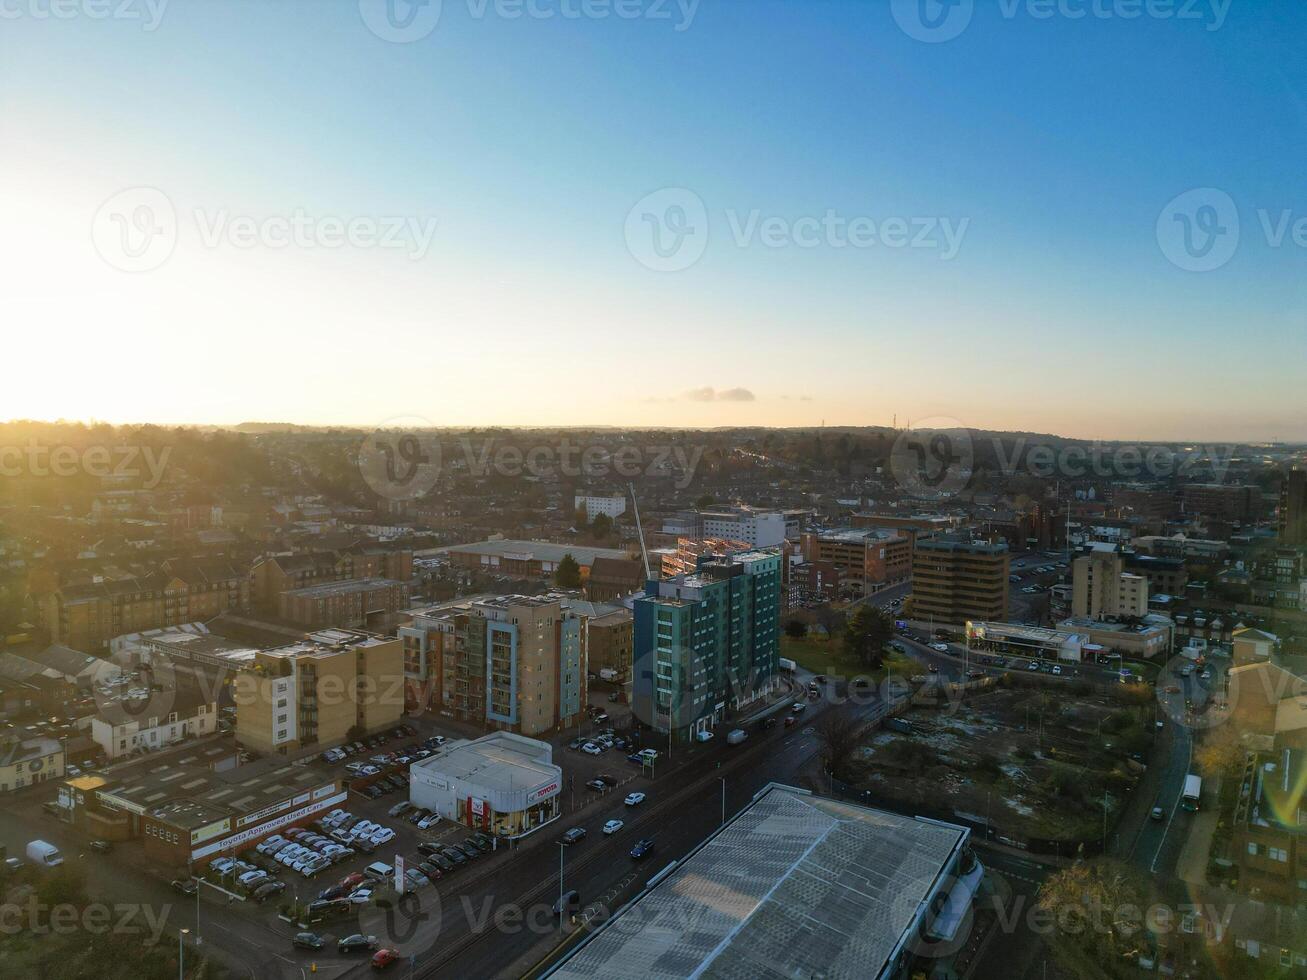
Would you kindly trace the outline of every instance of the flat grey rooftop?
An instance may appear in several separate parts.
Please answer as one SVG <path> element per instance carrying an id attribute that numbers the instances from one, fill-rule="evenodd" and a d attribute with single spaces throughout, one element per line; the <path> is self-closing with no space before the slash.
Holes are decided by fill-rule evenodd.
<path id="1" fill-rule="evenodd" d="M 787 787 L 773 786 L 678 868 L 600 930 L 548 976 L 555 979 L 637 977 L 667 980 L 701 977 L 728 980 L 791 980 L 797 978 L 868 980 L 881 974 L 967 835 L 964 829 L 811 796 Z"/>

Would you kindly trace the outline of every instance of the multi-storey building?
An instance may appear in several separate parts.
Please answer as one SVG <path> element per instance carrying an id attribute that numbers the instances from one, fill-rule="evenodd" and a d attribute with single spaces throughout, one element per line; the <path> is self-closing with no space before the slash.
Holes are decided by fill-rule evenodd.
<path id="1" fill-rule="evenodd" d="M 852 514 L 850 521 L 854 527 L 879 528 L 900 531 L 913 541 L 920 537 L 926 537 L 949 532 L 955 523 L 953 519 L 939 515 L 922 514 L 909 516 L 860 512 Z"/>
<path id="2" fill-rule="evenodd" d="M 131 702 L 110 704 L 91 720 L 91 738 L 102 750 L 106 759 L 115 760 L 135 754 L 159 749 L 185 740 L 212 734 L 217 730 L 217 705 L 194 690 L 179 689 L 165 697 L 157 694 L 142 703 L 143 711 L 133 711 Z"/>
<path id="3" fill-rule="evenodd" d="M 412 551 L 407 549 L 354 547 L 341 550 L 270 556 L 255 561 L 250 576 L 252 586 L 250 594 L 256 608 L 266 613 L 279 613 L 282 593 L 326 583 L 378 578 L 407 583 L 412 579 Z"/>
<path id="4" fill-rule="evenodd" d="M 414 615 L 411 624 L 399 628 L 411 700 L 456 719 L 525 735 L 534 735 L 575 724 L 584 711 L 587 694 L 586 676 L 587 636 L 583 618 L 565 609 L 560 597 L 509 595 L 450 604 Z"/>
<path id="5" fill-rule="evenodd" d="M 1256 521 L 1262 512 L 1261 489 L 1254 485 L 1242 485 L 1218 483 L 1186 484 L 1181 489 L 1181 499 L 1184 512 L 1189 515 L 1201 515 L 1211 518 L 1243 524 Z"/>
<path id="6" fill-rule="evenodd" d="M 1294 468 L 1287 473 L 1281 484 L 1278 514 L 1278 530 L 1280 541 L 1283 545 L 1307 546 L 1307 469 Z"/>
<path id="7" fill-rule="evenodd" d="M 280 595 L 279 613 L 282 619 L 310 628 L 333 627 L 361 628 L 385 626 L 387 619 L 408 605 L 409 589 L 407 582 L 370 578 L 328 582 L 284 592 Z"/>
<path id="8" fill-rule="evenodd" d="M 753 547 L 769 547 L 781 545 L 786 538 L 787 528 L 786 515 L 775 511 L 758 511 L 742 508 L 703 511 L 699 515 L 698 537 L 740 540 Z"/>
<path id="9" fill-rule="evenodd" d="M 1250 788 L 1236 802 L 1234 821 L 1235 845 L 1241 887 L 1258 891 L 1284 902 L 1296 902 L 1307 886 L 1307 808 L 1302 801 L 1302 788 L 1307 779 L 1307 753 L 1300 749 L 1283 748 L 1274 752 L 1248 755 L 1242 783 Z"/>
<path id="10" fill-rule="evenodd" d="M 852 529 L 838 529 L 803 533 L 801 541 L 804 562 L 829 562 L 837 569 L 840 579 L 840 591 L 847 595 L 862 596 L 908 580 L 911 574 L 912 544 L 909 536 L 890 530 L 869 527 Z"/>
<path id="11" fill-rule="evenodd" d="M 958 625 L 974 620 L 1001 622 L 1006 620 L 1009 595 L 1009 552 L 1006 543 L 992 543 L 961 538 L 938 537 L 919 540 L 912 555 L 912 593 L 906 605 L 910 617 Z"/>
<path id="12" fill-rule="evenodd" d="M 611 518 L 615 518 L 625 513 L 626 507 L 626 496 L 594 496 L 577 494 L 575 498 L 574 508 L 578 511 L 584 509 L 587 521 L 592 522 L 599 514 L 603 514 Z"/>
<path id="13" fill-rule="evenodd" d="M 332 747 L 360 733 L 371 733 L 396 725 L 404 709 L 404 664 L 400 640 L 354 630 L 330 629 L 308 634 L 302 641 L 284 646 L 261 650 L 235 676 L 232 690 L 237 709 L 237 741 L 247 748 L 266 753 L 294 754 L 304 749 Z"/>
<path id="14" fill-rule="evenodd" d="M 631 677 L 634 636 L 633 627 L 633 615 L 631 610 L 619 607 L 590 618 L 587 623 L 588 651 L 588 670 L 597 673 L 603 670 L 615 670 L 618 680 L 628 683 Z"/>
<path id="15" fill-rule="evenodd" d="M 642 586 L 644 578 L 642 562 L 638 559 L 616 559 L 599 556 L 595 558 L 586 582 L 586 594 L 589 599 L 596 602 L 605 602 L 632 594 Z"/>
<path id="16" fill-rule="evenodd" d="M 735 709 L 774 687 L 779 657 L 779 625 L 782 557 L 779 549 L 765 549 L 719 558 L 703 555 L 696 573 L 647 584 L 645 594 L 634 601 L 634 657 L 633 702 L 636 718 L 660 731 L 686 738 L 726 721 Z"/>
<path id="17" fill-rule="evenodd" d="M 1074 617 L 1096 619 L 1131 617 L 1142 617 L 1148 613 L 1148 581 L 1144 576 L 1125 571 L 1125 556 L 1114 546 L 1091 547 L 1089 553 L 1076 558 L 1072 564 L 1073 578 L 1072 609 Z"/>
<path id="18" fill-rule="evenodd" d="M 87 652 L 104 650 L 114 636 L 211 618 L 224 612 L 248 608 L 250 598 L 249 583 L 244 572 L 227 560 L 182 560 L 165 562 L 159 572 L 146 576 L 96 580 L 91 583 L 61 587 L 37 599 L 42 624 L 52 641 Z"/>

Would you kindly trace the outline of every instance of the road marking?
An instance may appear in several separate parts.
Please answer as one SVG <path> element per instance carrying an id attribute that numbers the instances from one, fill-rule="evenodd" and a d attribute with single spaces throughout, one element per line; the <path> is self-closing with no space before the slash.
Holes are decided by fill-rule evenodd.
<path id="1" fill-rule="evenodd" d="M 1167 823 L 1150 868 L 1151 872 L 1156 873 L 1157 865 L 1161 850 L 1164 846 L 1176 814 L 1180 806 L 1180 798 L 1178 797 Z M 1191 731 L 1188 736 L 1188 759 L 1185 772 L 1188 773 L 1192 767 L 1193 738 Z"/>

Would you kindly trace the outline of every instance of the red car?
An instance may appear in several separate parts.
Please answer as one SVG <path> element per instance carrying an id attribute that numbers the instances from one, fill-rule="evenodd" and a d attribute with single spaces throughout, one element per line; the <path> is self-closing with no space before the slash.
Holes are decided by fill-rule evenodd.
<path id="1" fill-rule="evenodd" d="M 400 957 L 399 951 L 392 948 L 382 948 L 375 953 L 371 960 L 372 968 L 377 970 L 384 969 L 396 962 Z"/>
<path id="2" fill-rule="evenodd" d="M 347 892 L 352 890 L 360 885 L 366 880 L 364 875 L 360 873 L 353 873 L 348 875 L 339 882 L 339 886 Z"/>

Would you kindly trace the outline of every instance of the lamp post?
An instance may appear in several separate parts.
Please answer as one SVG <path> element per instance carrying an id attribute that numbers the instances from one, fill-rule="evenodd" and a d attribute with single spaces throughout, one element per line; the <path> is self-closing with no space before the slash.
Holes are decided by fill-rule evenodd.
<path id="1" fill-rule="evenodd" d="M 726 781 L 725 777 L 721 777 L 721 825 L 724 825 L 726 813 Z"/>
<path id="2" fill-rule="evenodd" d="M 179 932 L 179 980 L 184 980 L 184 937 L 189 934 L 190 929 L 182 928 Z"/>
<path id="3" fill-rule="evenodd" d="M 559 913 L 560 929 L 564 928 L 565 916 L 565 910 L 563 901 L 564 891 L 563 877 L 564 871 L 564 858 L 565 846 L 560 840 L 559 845 Z"/>

